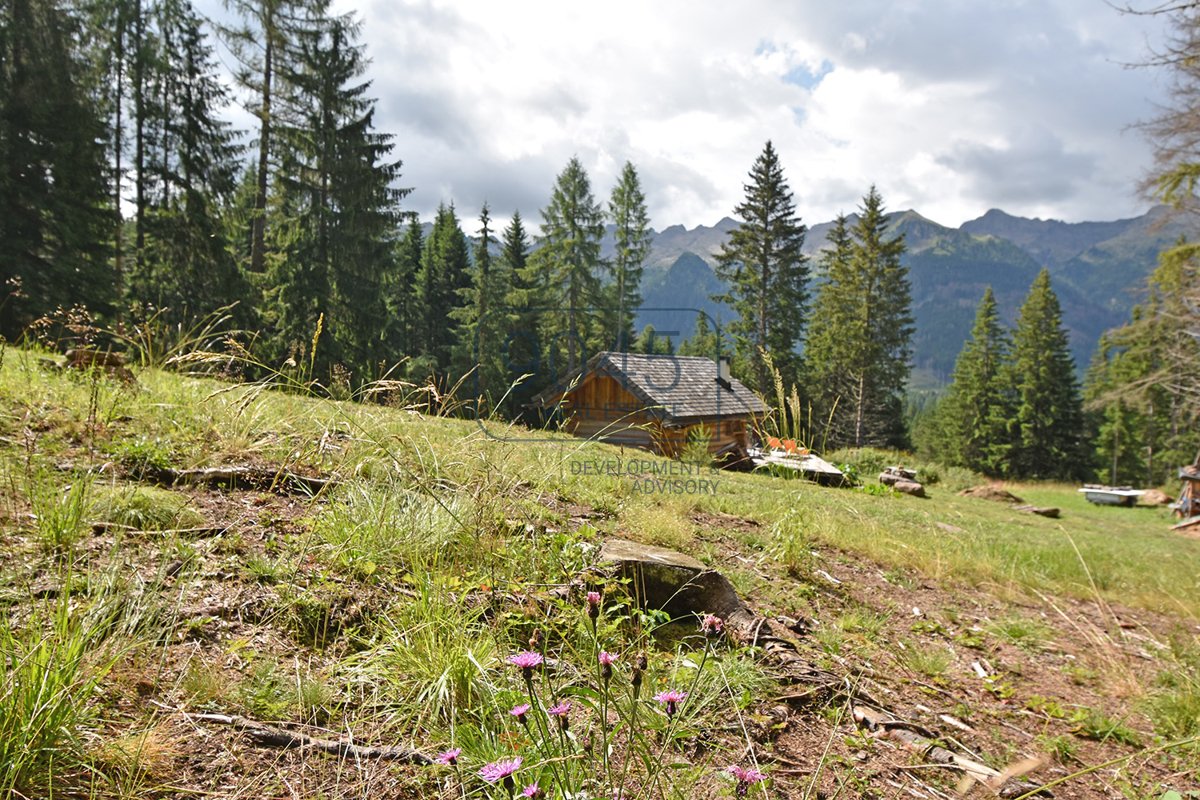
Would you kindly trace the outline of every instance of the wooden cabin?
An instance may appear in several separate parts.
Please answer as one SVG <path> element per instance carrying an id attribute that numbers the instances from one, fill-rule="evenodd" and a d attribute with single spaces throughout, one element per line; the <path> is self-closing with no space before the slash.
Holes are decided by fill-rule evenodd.
<path id="1" fill-rule="evenodd" d="M 577 436 L 648 449 L 673 459 L 679 456 L 691 438 L 707 438 L 710 453 L 743 458 L 750 443 L 753 418 L 767 414 L 767 407 L 757 395 L 728 374 L 727 360 L 720 364 L 706 357 L 601 352 L 592 357 L 580 373 L 533 398 L 535 405 L 562 413 L 565 428 Z"/>

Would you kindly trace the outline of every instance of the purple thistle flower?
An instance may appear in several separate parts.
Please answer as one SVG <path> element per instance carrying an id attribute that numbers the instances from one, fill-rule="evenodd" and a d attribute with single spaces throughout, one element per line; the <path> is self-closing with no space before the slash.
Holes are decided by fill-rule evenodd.
<path id="1" fill-rule="evenodd" d="M 687 693 L 676 690 L 667 690 L 654 696 L 654 699 L 665 706 L 665 711 L 668 716 L 674 715 L 677 709 L 678 704 L 687 697 Z"/>
<path id="2" fill-rule="evenodd" d="M 440 753 L 435 759 L 438 763 L 446 765 L 453 765 L 457 764 L 458 758 L 462 752 L 461 748 L 452 748 Z"/>
<path id="3" fill-rule="evenodd" d="M 728 767 L 727 771 L 737 779 L 738 783 L 736 790 L 736 796 L 741 797 L 746 796 L 750 786 L 766 779 L 766 775 L 760 771 L 754 768 L 748 769 L 736 765 Z"/>
<path id="4" fill-rule="evenodd" d="M 501 760 L 486 765 L 479 770 L 479 775 L 485 780 L 490 783 L 496 783 L 502 780 L 509 779 L 520 767 L 522 763 L 522 758 L 519 756 L 508 760 Z"/>
<path id="5" fill-rule="evenodd" d="M 724 624 L 723 619 L 718 616 L 711 614 L 707 614 L 702 619 L 700 625 L 701 631 L 707 636 L 718 636 L 723 632 Z"/>
<path id="6" fill-rule="evenodd" d="M 598 661 L 601 666 L 600 671 L 602 679 L 606 681 L 610 679 L 613 673 L 612 669 L 612 665 L 618 659 L 615 655 L 602 650 L 598 656 Z"/>
<path id="7" fill-rule="evenodd" d="M 527 681 L 532 680 L 533 669 L 541 666 L 544 662 L 543 656 L 539 653 L 531 651 L 524 651 L 511 656 L 507 660 L 511 664 L 521 669 L 523 677 Z"/>
<path id="8" fill-rule="evenodd" d="M 531 798 L 540 798 L 544 796 L 544 792 L 540 788 L 537 782 L 535 782 L 525 787 L 521 794 L 522 797 Z"/>
<path id="9" fill-rule="evenodd" d="M 600 610 L 601 594 L 596 591 L 589 591 L 586 596 L 587 608 L 587 612 L 590 619 L 595 620 L 599 615 Z"/>
<path id="10" fill-rule="evenodd" d="M 527 721 L 526 717 L 531 708 L 530 704 L 521 704 L 512 708 L 509 713 L 524 725 Z"/>
<path id="11" fill-rule="evenodd" d="M 565 732 L 569 727 L 569 714 L 571 707 L 570 701 L 564 701 L 546 710 L 546 713 L 550 716 L 557 718 L 560 728 Z"/>

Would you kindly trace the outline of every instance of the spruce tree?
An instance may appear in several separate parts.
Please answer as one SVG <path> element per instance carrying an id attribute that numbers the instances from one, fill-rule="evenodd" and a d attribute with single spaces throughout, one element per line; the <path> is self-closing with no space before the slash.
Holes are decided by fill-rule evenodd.
<path id="1" fill-rule="evenodd" d="M 1088 460 L 1081 447 L 1084 421 L 1074 363 L 1069 351 L 1068 335 L 1061 323 L 1061 307 L 1051 287 L 1049 271 L 1043 269 L 1036 278 L 1020 310 L 1013 338 L 1013 357 L 1010 375 L 1016 403 L 1014 443 L 1009 459 L 1009 473 L 1022 478 L 1079 478 L 1087 473 Z"/>
<path id="2" fill-rule="evenodd" d="M 240 18 L 241 25 L 221 27 L 223 38 L 239 62 L 234 78 L 250 95 L 246 108 L 258 121 L 253 202 L 249 220 L 249 270 L 254 273 L 263 273 L 267 265 L 267 208 L 273 182 L 272 163 L 277 154 L 275 131 L 280 100 L 290 95 L 289 77 L 299 74 L 293 61 L 300 39 L 314 36 L 328 6 L 328 0 L 225 0 L 227 8 Z"/>
<path id="3" fill-rule="evenodd" d="M 417 352 L 417 338 L 419 311 L 416 280 L 420 269 L 424 245 L 424 236 L 422 226 L 417 216 L 413 213 L 397 244 L 394 259 L 394 269 L 388 274 L 383 288 L 387 317 L 385 337 L 387 351 L 392 359 L 399 359 Z"/>
<path id="4" fill-rule="evenodd" d="M 565 368 L 568 374 L 576 372 L 582 365 L 588 351 L 602 338 L 597 311 L 603 306 L 599 271 L 604 265 L 601 255 L 601 241 L 604 234 L 604 214 L 592 193 L 588 176 L 579 160 L 573 157 L 557 178 L 549 203 L 542 211 L 542 234 L 539 247 L 530 259 L 530 267 L 542 273 L 544 292 L 542 306 L 548 309 L 541 322 L 542 341 L 549 347 L 548 363 Z"/>
<path id="5" fill-rule="evenodd" d="M 0 319 L 0 335 L 14 339 L 30 322 L 61 307 L 84 305 L 100 316 L 113 311 L 115 278 L 109 258 L 114 216 L 106 178 L 104 127 L 88 94 L 87 66 L 73 45 L 79 38 L 79 20 L 55 0 L 7 0 L 0 8 L 0 187 L 0 301 L 5 304 Z"/>
<path id="6" fill-rule="evenodd" d="M 464 304 L 462 292 L 470 283 L 468 246 L 453 204 L 441 204 L 438 209 L 431 232 L 426 240 L 416 281 L 418 302 L 418 346 L 412 366 L 416 378 L 448 375 L 453 347 L 459 337 L 450 312 Z"/>
<path id="7" fill-rule="evenodd" d="M 374 131 L 374 100 L 366 94 L 371 84 L 360 79 L 367 65 L 357 42 L 358 25 L 345 15 L 314 23 L 310 34 L 298 40 L 294 72 L 287 76 L 293 90 L 275 131 L 284 147 L 278 174 L 275 249 L 285 255 L 270 265 L 271 284 L 286 289 L 278 296 L 277 313 L 285 347 L 307 342 L 322 315 L 325 340 L 318 356 L 318 377 L 324 378 L 333 364 L 339 362 L 355 385 L 376 378 L 395 356 L 384 348 L 387 311 L 384 289 L 394 268 L 393 255 L 399 200 L 408 191 L 394 188 L 401 162 L 389 160 L 391 136 Z"/>
<path id="8" fill-rule="evenodd" d="M 249 326 L 255 304 L 249 301 L 249 289 L 233 257 L 222 218 L 222 208 L 232 202 L 236 188 L 238 160 L 241 152 L 230 124 L 220 116 L 230 97 L 219 77 L 211 45 L 207 41 L 198 15 L 186 0 L 164 0 L 155 7 L 152 19 L 158 49 L 148 61 L 146 120 L 142 133 L 145 144 L 141 170 L 134 177 L 142 185 L 142 213 L 134 219 L 142 241 L 131 268 L 127 287 L 128 299 L 157 306 L 167 322 L 186 325 L 198 315 L 238 302 L 235 319 Z"/>
<path id="9" fill-rule="evenodd" d="M 697 316 L 694 332 L 692 336 L 680 344 L 678 351 L 680 355 L 689 356 L 701 356 L 715 359 L 718 355 L 719 338 L 717 334 L 709 324 L 709 318 L 707 314 L 702 313 Z"/>
<path id="10" fill-rule="evenodd" d="M 455 378 L 473 369 L 473 380 L 469 381 L 473 395 L 479 402 L 476 412 L 483 415 L 496 406 L 508 387 L 504 356 L 504 336 L 507 332 L 507 310 L 504 299 L 511 289 L 510 272 L 503 258 L 492 258 L 492 246 L 497 242 L 492 234 L 490 210 L 486 202 L 481 211 L 478 238 L 469 272 L 470 285 L 459 293 L 463 304 L 451 314 L 459 327 L 452 373 Z"/>
<path id="11" fill-rule="evenodd" d="M 813 318 L 819 321 L 810 335 L 807 355 L 811 374 L 810 386 L 817 418 L 828 422 L 827 443 L 835 445 L 904 447 L 907 443 L 902 398 L 910 367 L 910 344 L 913 331 L 910 284 L 901 257 L 905 248 L 902 236 L 889 238 L 882 197 L 872 186 L 860 207 L 859 218 L 851 230 L 839 215 L 821 263 L 827 280 L 821 287 L 814 305 Z"/>
<path id="12" fill-rule="evenodd" d="M 992 475 L 1003 474 L 1010 446 L 1009 424 L 1014 412 L 1013 395 L 1005 381 L 1010 350 L 1009 336 L 1000 321 L 992 289 L 988 286 L 979 305 L 971 335 L 957 358 L 951 383 L 937 410 L 946 449 L 941 453 L 943 460 Z"/>
<path id="13" fill-rule="evenodd" d="M 645 261 L 651 246 L 651 234 L 644 196 L 636 169 L 626 161 L 610 199 L 608 213 L 614 227 L 615 252 L 609 265 L 611 280 L 610 290 L 613 294 L 612 350 L 625 351 L 633 336 L 633 319 L 642 302 L 640 287 Z"/>
<path id="14" fill-rule="evenodd" d="M 794 384 L 799 378 L 802 362 L 796 350 L 802 345 L 808 300 L 808 263 L 802 250 L 807 230 L 796 213 L 792 195 L 773 145 L 769 140 L 749 171 L 750 182 L 744 185 L 745 199 L 733 209 L 742 222 L 730 235 L 717 257 L 716 274 L 730 287 L 726 293 L 713 298 L 729 305 L 737 316 L 727 329 L 735 345 L 737 368 L 759 392 L 766 392 L 775 381 L 760 353 L 767 352 L 787 384 Z"/>
<path id="15" fill-rule="evenodd" d="M 537 290 L 538 276 L 529 273 L 529 256 L 531 245 L 518 209 L 503 233 L 499 260 L 509 279 L 509 290 L 503 299 L 505 312 L 501 354 L 505 367 L 505 385 L 513 387 L 505 404 L 512 411 L 522 409 L 530 397 L 543 387 L 539 326 L 544 309 L 539 305 L 544 300 Z"/>

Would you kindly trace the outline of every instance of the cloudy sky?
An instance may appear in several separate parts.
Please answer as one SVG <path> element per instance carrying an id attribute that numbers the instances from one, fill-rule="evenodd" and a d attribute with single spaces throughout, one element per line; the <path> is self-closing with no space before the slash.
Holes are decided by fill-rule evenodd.
<path id="1" fill-rule="evenodd" d="M 1159 21 L 1122 15 L 1104 0 L 865 0 L 837 4 L 820 0 L 680 0 L 584 2 L 516 0 L 335 0 L 335 9 L 356 11 L 363 21 L 380 128 L 394 134 L 406 185 L 415 187 L 406 204 L 427 219 L 441 201 L 454 201 L 469 230 L 484 200 L 502 221 L 515 209 L 536 224 L 559 170 L 576 155 L 588 170 L 596 197 L 605 201 L 623 163 L 630 160 L 639 171 L 654 226 L 714 224 L 740 200 L 748 169 L 768 138 L 774 142 L 803 220 L 812 224 L 852 210 L 873 182 L 893 211 L 910 207 L 943 224 L 957 225 L 996 206 L 1014 214 L 1078 221 L 1140 215 L 1149 205 L 1132 188 L 1149 163 L 1148 146 L 1132 125 L 1152 114 L 1166 81 L 1150 70 L 1126 68 L 1162 38 Z"/>

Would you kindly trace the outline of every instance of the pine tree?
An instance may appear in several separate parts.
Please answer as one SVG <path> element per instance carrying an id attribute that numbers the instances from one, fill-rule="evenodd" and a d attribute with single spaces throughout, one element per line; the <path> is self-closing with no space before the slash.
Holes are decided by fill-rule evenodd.
<path id="1" fill-rule="evenodd" d="M 608 213 L 614 227 L 615 252 L 609 266 L 611 278 L 610 291 L 614 294 L 612 332 L 612 350 L 625 351 L 633 336 L 633 318 L 642 302 L 640 287 L 645 261 L 650 249 L 651 235 L 647 210 L 637 171 L 631 163 L 626 162 L 610 199 Z"/>
<path id="2" fill-rule="evenodd" d="M 715 359 L 718 355 L 719 339 L 718 335 L 709 324 L 709 318 L 707 314 L 702 313 L 697 316 L 695 328 L 692 337 L 682 342 L 679 347 L 679 354 L 685 356 L 701 356 Z"/>
<path id="3" fill-rule="evenodd" d="M 416 282 L 424 249 L 424 236 L 420 221 L 414 213 L 410 218 L 404 232 L 397 245 L 394 259 L 395 267 L 388 275 L 383 289 L 387 316 L 385 337 L 387 354 L 394 360 L 413 355 L 417 350 L 417 337 L 419 314 Z"/>
<path id="4" fill-rule="evenodd" d="M 503 258 L 493 259 L 491 249 L 496 240 L 492 235 L 490 210 L 486 202 L 481 210 L 479 236 L 469 272 L 470 285 L 460 293 L 462 304 L 452 315 L 458 326 L 458 340 L 455 350 L 454 377 L 473 371 L 473 396 L 481 401 L 476 413 L 483 414 L 493 408 L 508 388 L 506 367 L 504 361 L 504 336 L 507 331 L 507 309 L 504 304 L 511 287 L 510 273 Z"/>
<path id="5" fill-rule="evenodd" d="M 418 315 L 418 346 L 412 366 L 416 377 L 445 376 L 449 371 L 453 346 L 459 338 L 456 327 L 447 321 L 453 319 L 451 312 L 463 304 L 462 291 L 468 287 L 470 282 L 468 247 L 453 204 L 441 204 L 438 209 L 432 229 L 426 241 L 417 278 Z"/>
<path id="6" fill-rule="evenodd" d="M 913 334 L 910 285 L 901 258 L 905 247 L 902 237 L 888 238 L 886 217 L 881 196 L 873 186 L 864 198 L 857 223 L 849 230 L 846 218 L 838 216 L 821 263 L 827 280 L 820 289 L 814 307 L 813 318 L 820 321 L 809 336 L 808 358 L 811 390 L 817 418 L 830 422 L 826 442 L 835 445 L 903 447 L 908 441 L 902 409 L 902 396 L 910 367 L 910 341 Z"/>
<path id="7" fill-rule="evenodd" d="M 255 190 L 249 228 L 249 270 L 254 273 L 263 273 L 267 263 L 267 208 L 272 182 L 271 164 L 278 147 L 275 138 L 277 107 L 281 98 L 286 98 L 291 90 L 287 78 L 298 73 L 293 61 L 299 40 L 318 34 L 314 28 L 325 16 L 329 0 L 225 0 L 227 7 L 243 21 L 239 27 L 221 27 L 223 37 L 240 64 L 235 76 L 239 84 L 253 96 L 246 109 L 258 119 L 257 155 L 255 165 Z"/>
<path id="8" fill-rule="evenodd" d="M 79 21 L 54 0 L 5 0 L 0 6 L 0 164 L 0 291 L 8 295 L 19 285 L 19 295 L 2 297 L 4 312 L 0 319 L 0 335 L 16 338 L 31 321 L 58 308 L 84 304 L 99 315 L 112 312 L 115 278 L 108 257 L 114 217 L 108 192 L 103 145 L 105 131 L 88 94 L 86 66 L 73 45 L 79 39 Z"/>
<path id="9" fill-rule="evenodd" d="M 808 263 L 802 251 L 806 230 L 796 213 L 791 192 L 772 144 L 769 140 L 749 171 L 750 182 L 744 185 L 745 199 L 733 211 L 742 220 L 718 253 L 717 275 L 730 286 L 727 293 L 714 298 L 730 305 L 737 317 L 727 328 L 736 348 L 736 365 L 756 390 L 763 392 L 773 385 L 773 377 L 760 352 L 768 353 L 787 384 L 794 385 L 799 377 L 802 362 L 796 350 L 802 345 L 808 298 Z"/>
<path id="10" fill-rule="evenodd" d="M 537 276 L 529 274 L 529 256 L 531 245 L 519 211 L 514 211 L 509 225 L 503 231 L 500 261 L 509 278 L 509 289 L 504 299 L 505 309 L 502 354 L 506 372 L 504 384 L 512 387 L 507 403 L 510 412 L 518 412 L 533 395 L 544 386 L 541 361 L 542 351 L 539 335 L 540 320 L 544 310 L 539 304 L 544 300 L 537 291 Z"/>
<path id="11" fill-rule="evenodd" d="M 297 40 L 296 71 L 286 77 L 293 89 L 276 131 L 284 148 L 278 175 L 278 229 L 286 235 L 276 240 L 276 249 L 286 256 L 271 265 L 272 283 L 279 288 L 289 284 L 276 310 L 287 346 L 305 342 L 324 314 L 325 346 L 319 353 L 320 377 L 335 363 L 340 363 L 356 385 L 376 378 L 393 356 L 384 349 L 387 309 L 383 290 L 394 267 L 393 257 L 399 200 L 407 191 L 392 186 L 399 175 L 400 162 L 386 160 L 393 147 L 390 136 L 373 131 L 374 101 L 366 95 L 370 83 L 358 80 L 366 69 L 361 46 L 356 44 L 358 25 L 345 15 L 314 25 L 312 34 Z"/>
<path id="12" fill-rule="evenodd" d="M 127 289 L 130 300 L 156 305 L 169 323 L 184 324 L 219 307 L 240 303 L 234 318 L 244 324 L 251 324 L 254 303 L 248 303 L 249 288 L 231 253 L 221 212 L 235 197 L 237 162 L 241 152 L 229 123 L 220 117 L 229 95 L 219 77 L 211 45 L 206 40 L 199 16 L 185 0 L 163 0 L 153 11 L 154 40 L 161 47 L 148 61 L 146 119 L 142 132 L 146 150 L 134 179 L 141 185 L 142 211 L 134 218 L 141 242 L 130 272 Z"/>
<path id="13" fill-rule="evenodd" d="M 941 454 L 944 461 L 993 475 L 1002 474 L 1011 444 L 1008 426 L 1014 411 L 1012 392 L 1005 382 L 1010 349 L 1009 337 L 1001 323 L 992 289 L 988 287 L 979 305 L 970 338 L 957 358 L 951 383 L 937 410 L 940 420 L 945 448 Z"/>
<path id="14" fill-rule="evenodd" d="M 557 178 L 549 204 L 542 211 L 542 235 L 539 248 L 530 259 L 530 267 L 541 272 L 545 283 L 544 306 L 551 309 L 542 320 L 541 340 L 550 347 L 550 357 L 543 362 L 566 367 L 567 373 L 574 373 L 584 362 L 586 353 L 604 333 L 598 328 L 597 309 L 602 307 L 601 287 L 598 272 L 604 265 L 601 256 L 601 241 L 604 234 L 603 211 L 593 196 L 587 173 L 577 158 L 572 158 Z"/>
<path id="15" fill-rule="evenodd" d="M 1009 460 L 1009 470 L 1012 475 L 1024 478 L 1078 478 L 1087 473 L 1087 459 L 1081 448 L 1084 422 L 1074 362 L 1069 351 L 1068 335 L 1061 323 L 1061 307 L 1051 287 L 1049 272 L 1043 269 L 1036 278 L 1020 311 L 1013 339 L 1013 357 L 1010 380 L 1016 395 L 1015 441 Z"/>

